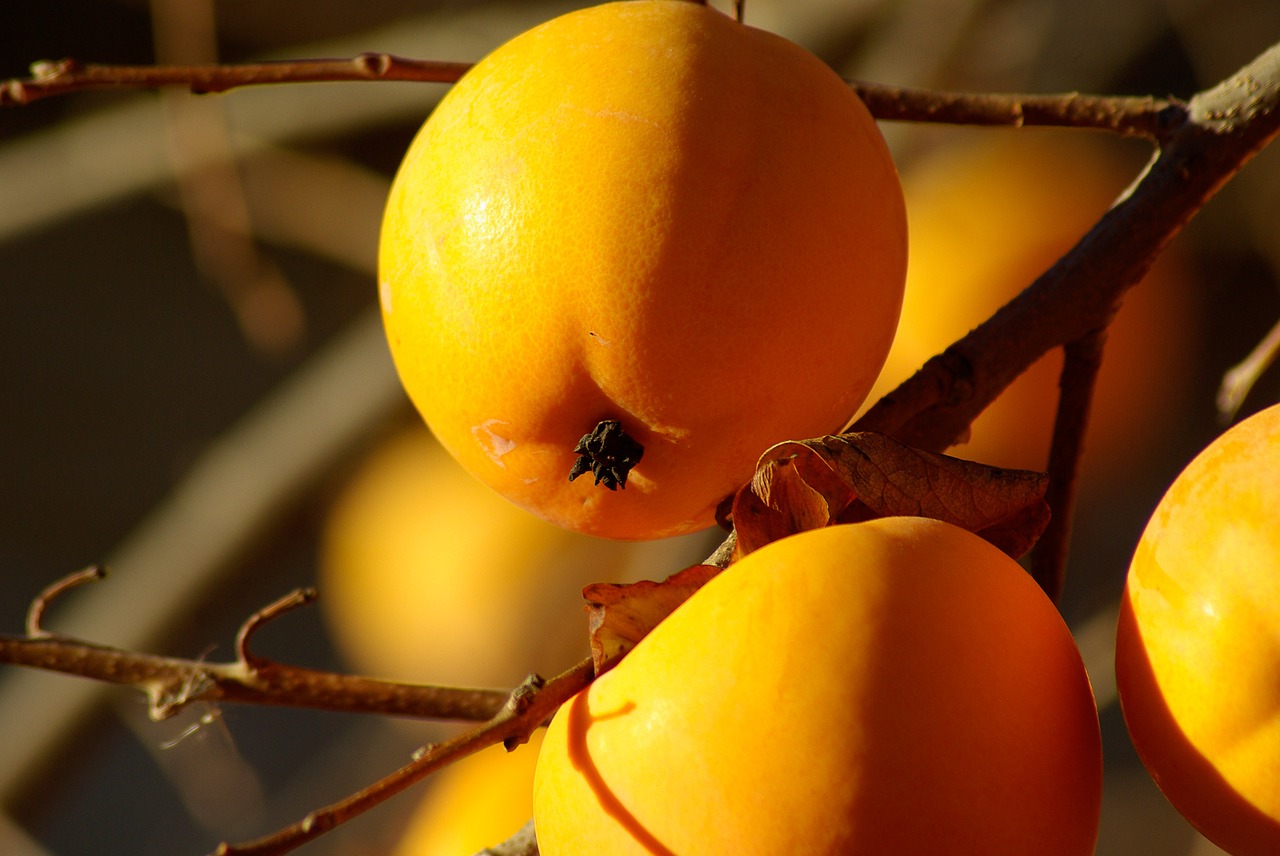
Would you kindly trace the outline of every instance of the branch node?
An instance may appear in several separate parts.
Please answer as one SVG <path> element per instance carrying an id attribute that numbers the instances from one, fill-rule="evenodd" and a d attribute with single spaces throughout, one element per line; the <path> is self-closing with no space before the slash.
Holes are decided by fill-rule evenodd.
<path id="1" fill-rule="evenodd" d="M 380 78 L 386 75 L 392 66 L 392 58 L 385 53 L 371 52 L 365 52 L 355 58 L 355 65 L 365 74 L 372 78 Z"/>
<path id="2" fill-rule="evenodd" d="M 253 614 L 242 624 L 237 634 L 235 645 L 237 659 L 252 672 L 264 661 L 249 650 L 249 644 L 252 637 L 262 626 L 288 612 L 311 603 L 317 598 L 317 591 L 313 588 L 308 587 L 297 589 Z"/>
<path id="3" fill-rule="evenodd" d="M 81 65 L 77 60 L 70 58 L 65 58 L 60 60 L 39 60 L 30 64 L 29 69 L 34 79 L 39 82 L 45 82 L 80 70 Z"/>
<path id="4" fill-rule="evenodd" d="M 546 685 L 546 680 L 541 676 L 535 673 L 530 673 L 511 693 L 506 706 L 511 715 L 520 716 L 526 711 L 539 691 Z"/>
<path id="5" fill-rule="evenodd" d="M 512 691 L 505 706 L 505 713 L 511 717 L 518 718 L 525 715 L 542 689 L 546 686 L 547 680 L 535 673 L 530 673 L 521 684 Z M 531 733 L 539 725 L 535 723 L 532 727 L 507 737 L 503 740 L 503 744 L 507 751 L 512 751 L 527 741 Z"/>
<path id="6" fill-rule="evenodd" d="M 68 591 L 83 584 L 103 579 L 107 572 L 104 566 L 95 564 L 74 573 L 48 586 L 31 602 L 26 619 L 26 633 L 32 639 L 51 638 L 59 634 L 45 630 L 42 626 L 44 615 L 52 601 Z"/>
<path id="7" fill-rule="evenodd" d="M 215 683 L 206 670 L 201 667 L 191 669 L 176 686 L 172 680 L 160 680 L 146 686 L 148 701 L 148 715 L 152 721 L 161 722 L 173 716 L 192 702 L 206 696 Z"/>
<path id="8" fill-rule="evenodd" d="M 411 761 L 418 762 L 424 757 L 437 749 L 439 744 L 433 743 L 428 743 L 415 749 L 411 755 Z"/>

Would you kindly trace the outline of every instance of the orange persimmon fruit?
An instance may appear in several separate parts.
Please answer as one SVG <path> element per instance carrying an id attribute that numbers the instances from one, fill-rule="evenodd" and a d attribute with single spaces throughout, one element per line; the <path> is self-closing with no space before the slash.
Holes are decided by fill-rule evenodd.
<path id="1" fill-rule="evenodd" d="M 584 854 L 866 854 L 976 856 L 1089 856 L 1096 845 L 1101 797 L 1101 748 L 1096 704 L 1078 651 L 1058 611 L 1017 563 L 978 536 L 944 522 L 918 518 L 884 518 L 805 532 L 774 542 L 748 555 L 714 578 L 647 635 L 622 661 L 559 709 L 543 741 L 534 782 L 534 816 L 541 852 L 551 856 Z"/>
<path id="2" fill-rule="evenodd" d="M 1274 405 L 1231 427 L 1194 458 L 1171 484 L 1147 524 L 1132 559 L 1123 594 L 1116 643 L 1116 678 L 1122 710 L 1133 744 L 1149 772 L 1174 807 L 1209 840 L 1235 856 L 1257 856 L 1280 853 L 1280 405 Z"/>
<path id="3" fill-rule="evenodd" d="M 416 136 L 399 169 L 384 213 L 379 260 L 380 301 L 390 348 L 407 392 L 439 440 L 472 474 L 510 500 L 566 528 L 616 539 L 650 539 L 706 528 L 719 502 L 748 480 L 760 453 L 777 441 L 834 432 L 845 424 L 870 390 L 891 343 L 900 310 L 906 260 L 906 219 L 897 171 L 872 116 L 846 83 L 807 50 L 700 4 L 673 0 L 631 0 L 571 12 L 520 35 L 479 62 L 448 93 Z"/>

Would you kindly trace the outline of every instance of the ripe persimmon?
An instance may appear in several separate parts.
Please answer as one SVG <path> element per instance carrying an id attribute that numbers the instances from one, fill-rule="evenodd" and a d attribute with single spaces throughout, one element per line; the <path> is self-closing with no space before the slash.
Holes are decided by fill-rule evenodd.
<path id="1" fill-rule="evenodd" d="M 976 856 L 1086 856 L 1093 853 L 1099 822 L 1102 766 L 1098 717 L 1088 678 L 1070 633 L 1051 602 L 1016 562 L 976 535 L 938 520 L 885 518 L 805 532 L 774 542 L 748 555 L 714 578 L 647 635 L 622 661 L 559 709 L 543 741 L 534 782 L 534 818 L 542 854 L 866 854 Z"/>
<path id="2" fill-rule="evenodd" d="M 380 247 L 380 298 L 390 347 L 406 390 L 440 441 L 471 473 L 509 499 L 566 528 L 618 539 L 648 539 L 705 528 L 719 502 L 748 479 L 760 454 L 776 441 L 835 432 L 852 416 L 874 381 L 894 336 L 905 274 L 906 222 L 898 175 L 876 123 L 850 87 L 809 51 L 701 5 L 677 0 L 633 0 L 572 12 L 518 36 L 482 60 L 449 92 L 419 132 L 400 167 L 386 208 Z"/>
<path id="3" fill-rule="evenodd" d="M 1280 624 L 1280 405 L 1275 405 L 1231 427 L 1194 458 L 1168 488 L 1149 521 L 1133 557 L 1123 593 L 1116 643 L 1116 679 L 1124 717 L 1137 752 L 1168 800 L 1203 835 L 1234 856 L 1259 856 L 1280 852 Z"/>

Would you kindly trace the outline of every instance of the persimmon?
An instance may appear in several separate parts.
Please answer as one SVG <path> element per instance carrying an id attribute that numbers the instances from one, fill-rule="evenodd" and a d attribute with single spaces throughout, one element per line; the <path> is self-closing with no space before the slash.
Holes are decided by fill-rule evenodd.
<path id="1" fill-rule="evenodd" d="M 835 432 L 854 414 L 882 366 L 897 322 L 905 273 L 906 220 L 897 172 L 874 120 L 847 84 L 807 50 L 694 2 L 633 0 L 572 12 L 519 35 L 478 63 L 444 98 L 413 141 L 394 181 L 382 227 L 379 268 L 381 306 L 390 348 L 408 394 L 443 445 L 475 476 L 517 504 L 569 529 L 619 539 L 657 538 L 708 527 L 718 503 L 748 479 L 760 454 L 775 441 Z"/>
<path id="2" fill-rule="evenodd" d="M 952 140 L 903 167 L 912 245 L 902 315 L 894 345 L 869 400 L 888 392 L 927 361 L 995 312 L 1062 256 L 1099 218 L 1132 179 L 1136 165 L 1127 162 L 1115 148 L 1071 132 L 1026 131 L 1013 134 L 986 131 L 974 139 Z M 1142 413 L 1168 413 L 1185 400 L 1185 385 L 1166 382 L 1191 370 L 1197 349 L 1191 274 L 1186 256 L 1176 245 L 1161 255 L 1144 281 L 1131 290 L 1111 327 L 1098 380 L 1085 448 L 1087 471 L 1104 477 L 1122 473 L 1149 452 L 1161 420 L 1142 420 Z M 1054 350 L 1037 362 L 976 419 L 969 435 L 953 454 L 1002 466 L 1040 470 L 1046 468 L 1062 363 L 1061 350 Z"/>
<path id="3" fill-rule="evenodd" d="M 1280 852 L 1280 602 L 1280 405 L 1275 405 L 1233 426 L 1197 455 L 1175 479 L 1158 504 L 1139 541 L 1126 579 L 1116 640 L 1116 679 L 1124 718 L 1138 754 L 1167 798 L 1205 837 L 1235 856 L 1258 856 Z"/>
<path id="4" fill-rule="evenodd" d="M 750 554 L 714 578 L 647 635 L 622 661 L 559 709 L 543 741 L 534 782 L 534 816 L 541 852 L 553 856 L 572 854 L 934 854 L 1088 856 L 1096 842 L 1101 798 L 1101 747 L 1096 704 L 1078 651 L 1057 610 L 1016 562 L 974 534 L 938 520 L 883 518 L 804 532 L 775 542 Z"/>

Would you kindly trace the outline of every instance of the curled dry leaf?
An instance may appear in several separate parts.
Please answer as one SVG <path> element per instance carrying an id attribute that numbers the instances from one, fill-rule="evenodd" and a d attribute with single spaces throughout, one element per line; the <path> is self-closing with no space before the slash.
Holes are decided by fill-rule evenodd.
<path id="1" fill-rule="evenodd" d="M 596 675 L 600 675 L 614 665 L 651 630 L 706 582 L 719 573 L 720 568 L 709 565 L 694 565 L 673 575 L 662 582 L 642 581 L 631 584 L 592 584 L 582 591 L 588 605 L 590 643 Z"/>
<path id="2" fill-rule="evenodd" d="M 1016 559 L 1031 549 L 1049 520 L 1049 509 L 1043 498 L 1049 478 L 1044 473 L 1000 468 L 908 447 L 882 434 L 862 432 L 777 444 L 763 455 L 751 483 L 740 490 L 734 500 L 732 517 L 737 537 L 735 559 L 779 538 L 812 528 L 879 517 L 909 515 L 940 519 L 977 533 Z"/>

